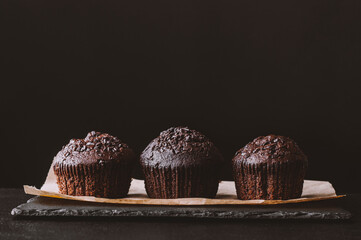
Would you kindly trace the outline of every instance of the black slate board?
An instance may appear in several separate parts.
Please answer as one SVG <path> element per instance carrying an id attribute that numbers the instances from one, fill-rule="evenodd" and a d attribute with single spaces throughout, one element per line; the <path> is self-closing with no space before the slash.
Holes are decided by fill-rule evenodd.
<path id="1" fill-rule="evenodd" d="M 12 210 L 11 214 L 15 216 L 49 216 L 53 217 L 62 216 L 70 216 L 125 217 L 179 217 L 202 218 L 217 218 L 240 219 L 340 219 L 347 219 L 351 218 L 351 213 L 337 206 L 337 199 L 324 201 L 304 203 L 276 205 L 256 205 L 204 206 L 166 206 L 132 205 L 107 204 L 88 202 L 84 202 L 44 197 L 37 196 L 20 205 Z"/>

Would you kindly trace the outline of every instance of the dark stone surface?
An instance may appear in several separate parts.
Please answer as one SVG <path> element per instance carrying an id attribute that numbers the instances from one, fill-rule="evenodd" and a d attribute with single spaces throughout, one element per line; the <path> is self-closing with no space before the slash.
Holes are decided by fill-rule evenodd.
<path id="1" fill-rule="evenodd" d="M 11 213 L 16 216 L 92 216 L 105 217 L 109 216 L 140 217 L 178 217 L 201 218 L 223 218 L 246 219 L 349 219 L 352 215 L 342 208 L 333 206 L 323 202 L 262 206 L 261 205 L 253 206 L 249 205 L 235 206 L 164 206 L 132 205 L 105 204 L 75 201 L 42 197 L 34 197 L 27 202 L 13 209 Z"/>
<path id="2" fill-rule="evenodd" d="M 155 239 L 159 240 L 180 239 L 225 239 L 229 240 L 236 239 L 300 239 L 304 240 L 315 239 L 360 239 L 361 233 L 361 195 L 350 195 L 346 198 L 329 201 L 318 202 L 324 206 L 344 209 L 352 213 L 352 218 L 348 220 L 341 220 L 299 219 L 295 220 L 289 219 L 224 219 L 165 217 L 52 217 L 15 217 L 10 214 L 11 210 L 31 197 L 24 194 L 21 189 L 0 189 L 0 240 L 15 239 L 37 239 L 41 240 L 56 239 L 85 239 L 89 240 L 96 239 Z"/>

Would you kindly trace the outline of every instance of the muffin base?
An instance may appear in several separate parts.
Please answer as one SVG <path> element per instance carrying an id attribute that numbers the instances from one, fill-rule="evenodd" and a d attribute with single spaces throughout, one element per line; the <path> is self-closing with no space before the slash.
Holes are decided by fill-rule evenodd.
<path id="1" fill-rule="evenodd" d="M 218 190 L 219 180 L 218 173 L 218 169 L 214 167 L 207 168 L 202 166 L 167 168 L 151 167 L 143 167 L 145 178 L 145 186 L 147 194 L 151 198 L 167 199 L 180 198 L 202 197 L 207 198 L 214 198 Z"/>
<path id="2" fill-rule="evenodd" d="M 302 162 L 285 162 L 281 163 L 261 164 L 242 164 L 233 167 L 237 196 L 241 200 L 261 199 L 270 200 L 279 200 L 292 199 L 301 197 L 305 172 L 305 164 Z"/>
<path id="3" fill-rule="evenodd" d="M 101 164 L 78 165 L 74 166 L 70 165 L 55 164 L 53 168 L 57 179 L 60 194 L 64 194 L 76 196 L 91 196 L 107 198 L 118 198 L 125 197 L 128 193 L 131 181 L 131 166 L 112 163 L 107 163 L 100 165 Z"/>

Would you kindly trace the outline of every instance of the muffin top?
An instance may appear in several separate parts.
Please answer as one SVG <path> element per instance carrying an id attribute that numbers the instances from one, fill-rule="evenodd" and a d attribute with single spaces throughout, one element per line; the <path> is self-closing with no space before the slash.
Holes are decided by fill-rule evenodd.
<path id="1" fill-rule="evenodd" d="M 173 127 L 164 131 L 148 145 L 142 153 L 140 159 L 142 165 L 149 166 L 174 167 L 196 165 L 204 163 L 222 163 L 223 158 L 219 151 L 209 139 L 199 132 L 192 130 L 187 127 Z"/>
<path id="2" fill-rule="evenodd" d="M 69 143 L 63 147 L 61 151 L 55 156 L 54 161 L 55 164 L 65 164 L 69 165 L 84 164 L 91 164 L 95 163 L 104 164 L 110 161 L 115 161 L 122 162 L 126 163 L 133 160 L 135 156 L 133 152 L 129 146 L 118 139 L 118 138 L 108 134 L 99 132 L 92 131 L 88 133 L 84 139 L 71 139 Z"/>
<path id="3" fill-rule="evenodd" d="M 244 147 L 237 151 L 233 159 L 233 163 L 241 161 L 247 163 L 273 163 L 278 162 L 299 161 L 303 161 L 307 162 L 307 157 L 301 150 L 295 142 L 295 141 L 288 137 L 280 136 L 271 134 L 271 135 L 258 137 Z"/>

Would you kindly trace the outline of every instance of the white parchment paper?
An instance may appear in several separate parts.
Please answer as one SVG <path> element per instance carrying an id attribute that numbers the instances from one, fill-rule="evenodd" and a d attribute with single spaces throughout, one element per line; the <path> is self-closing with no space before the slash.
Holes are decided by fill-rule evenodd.
<path id="1" fill-rule="evenodd" d="M 322 200 L 342 197 L 345 195 L 337 195 L 331 183 L 324 181 L 305 180 L 301 198 L 285 200 L 241 200 L 237 199 L 235 185 L 233 181 L 222 181 L 219 186 L 218 192 L 216 198 L 212 199 L 206 198 L 189 198 L 167 199 L 154 199 L 148 198 L 144 186 L 144 181 L 142 180 L 133 179 L 131 185 L 128 196 L 126 198 L 114 199 L 101 198 L 86 196 L 73 196 L 60 194 L 58 188 L 55 175 L 51 166 L 46 180 L 41 189 L 37 189 L 36 187 L 25 185 L 24 189 L 27 194 L 73 200 L 108 203 L 129 204 L 156 205 L 242 205 L 246 204 L 251 205 L 283 204 Z"/>

